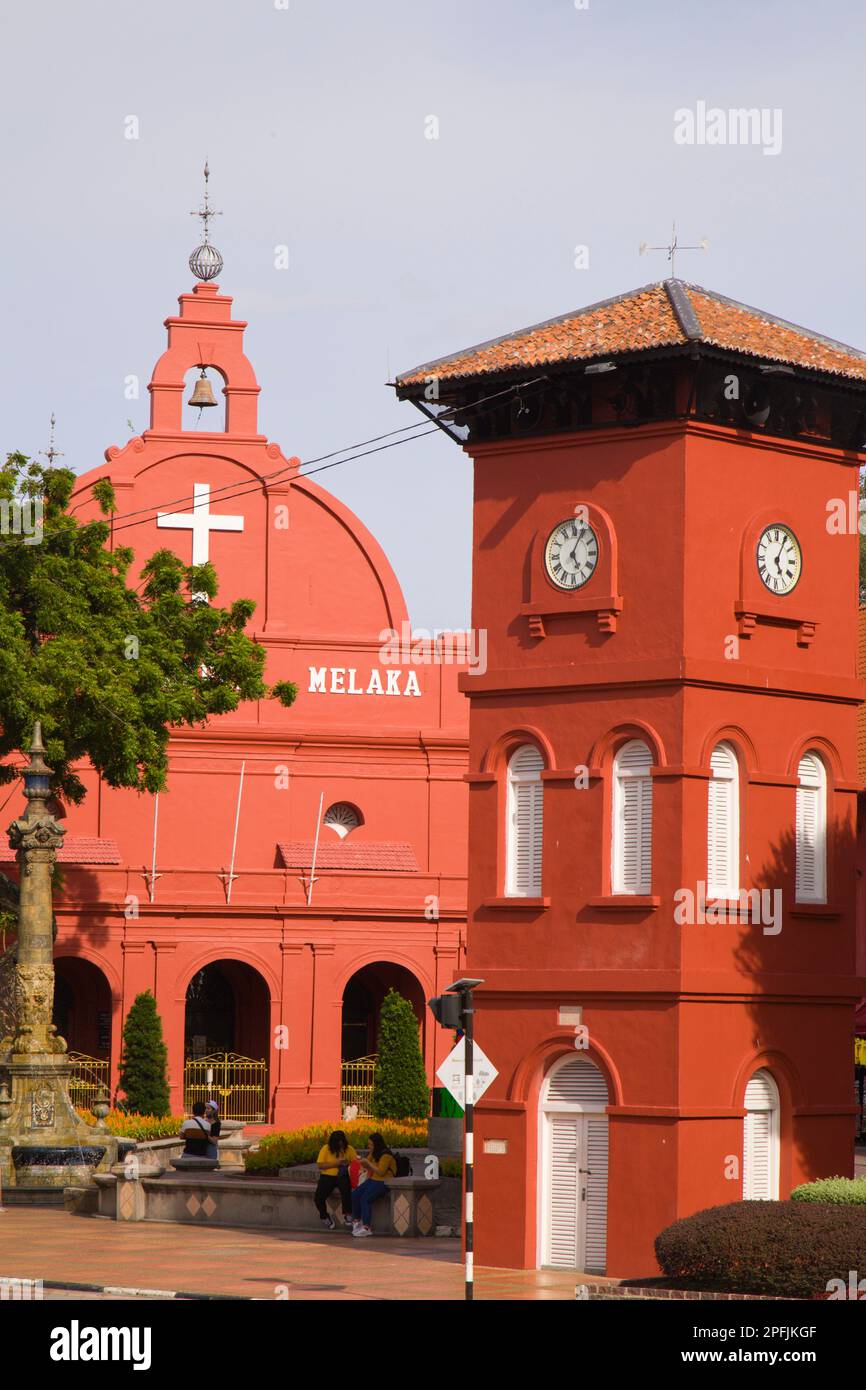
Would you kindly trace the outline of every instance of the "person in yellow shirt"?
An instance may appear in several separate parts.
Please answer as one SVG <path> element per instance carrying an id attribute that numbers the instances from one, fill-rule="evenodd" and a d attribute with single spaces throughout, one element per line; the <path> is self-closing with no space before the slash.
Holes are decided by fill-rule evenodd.
<path id="1" fill-rule="evenodd" d="M 372 1235 L 371 1224 L 373 1203 L 388 1192 L 387 1182 L 396 1176 L 396 1158 L 386 1146 L 380 1133 L 372 1133 L 369 1138 L 369 1157 L 359 1161 L 368 1176 L 352 1191 L 353 1237 L 363 1237 Z"/>
<path id="2" fill-rule="evenodd" d="M 356 1151 L 348 1142 L 346 1134 L 342 1131 L 334 1131 L 319 1151 L 317 1162 L 320 1176 L 315 1191 L 314 1200 L 323 1225 L 329 1230 L 336 1229 L 336 1223 L 327 1208 L 326 1203 L 334 1188 L 338 1188 L 341 1198 L 344 1223 L 347 1227 L 353 1225 L 352 1210 L 352 1195 L 349 1177 L 349 1164 L 358 1158 Z"/>

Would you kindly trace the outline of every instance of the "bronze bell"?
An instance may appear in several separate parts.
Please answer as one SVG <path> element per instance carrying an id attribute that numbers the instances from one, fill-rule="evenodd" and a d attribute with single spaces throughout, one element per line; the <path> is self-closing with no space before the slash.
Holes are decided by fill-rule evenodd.
<path id="1" fill-rule="evenodd" d="M 202 367 L 200 378 L 196 381 L 193 393 L 188 402 L 189 406 L 201 408 L 215 407 L 218 403 L 214 396 L 213 389 L 204 367 Z"/>

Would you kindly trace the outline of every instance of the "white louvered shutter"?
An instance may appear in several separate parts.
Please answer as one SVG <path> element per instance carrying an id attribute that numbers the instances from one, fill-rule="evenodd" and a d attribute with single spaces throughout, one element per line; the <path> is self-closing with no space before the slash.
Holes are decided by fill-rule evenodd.
<path id="1" fill-rule="evenodd" d="M 711 778 L 708 785 L 708 852 L 707 897 L 712 898 L 733 898 L 739 895 L 739 807 L 738 766 L 736 756 L 730 745 L 722 743 L 715 748 L 711 756 Z"/>
<path id="2" fill-rule="evenodd" d="M 826 777 L 823 764 L 814 753 L 806 753 L 801 760 L 798 769 L 798 785 L 796 791 L 796 901 L 801 902 L 826 902 Z"/>
<path id="3" fill-rule="evenodd" d="M 541 896 L 541 887 L 543 816 L 543 785 L 541 781 L 543 762 L 541 755 L 535 745 L 524 745 L 513 754 L 508 766 L 508 812 L 506 870 L 506 893 L 510 896 Z"/>
<path id="4" fill-rule="evenodd" d="M 547 1168 L 543 1189 L 545 1207 L 541 1219 L 546 1236 L 543 1246 L 543 1262 L 557 1267 L 579 1269 L 598 1274 L 605 1272 L 608 1170 L 608 1120 L 605 1112 L 609 1099 L 606 1081 L 599 1069 L 586 1059 L 575 1058 L 558 1067 L 549 1077 L 543 1092 L 547 1138 Z"/>
<path id="5" fill-rule="evenodd" d="M 550 1076 L 546 1097 L 546 1104 L 551 1105 L 569 1104 L 581 1107 L 603 1109 L 609 1102 L 607 1084 L 601 1071 L 590 1061 L 572 1058 L 568 1063 L 562 1065 Z"/>
<path id="6" fill-rule="evenodd" d="M 652 841 L 652 781 L 650 775 L 652 756 L 646 744 L 638 740 L 632 740 L 620 749 L 615 759 L 614 776 L 613 893 L 648 894 L 651 890 Z"/>
<path id="7" fill-rule="evenodd" d="M 565 1115 L 551 1115 L 549 1119 L 549 1184 L 548 1201 L 549 1241 L 548 1260 L 552 1266 L 562 1268 L 577 1268 L 578 1228 L 580 1127 L 582 1118 Z"/>
<path id="8" fill-rule="evenodd" d="M 772 1077 L 766 1070 L 754 1073 L 746 1088 L 745 1102 L 743 1172 L 743 1198 L 750 1200 L 774 1200 L 778 1194 L 778 1092 Z"/>
<path id="9" fill-rule="evenodd" d="M 604 1274 L 606 1266 L 606 1244 L 608 1165 L 608 1119 L 606 1115 L 588 1115 L 585 1120 L 587 1138 L 585 1148 L 588 1172 L 585 1176 L 586 1185 L 584 1253 L 583 1266 L 587 1272 Z"/>

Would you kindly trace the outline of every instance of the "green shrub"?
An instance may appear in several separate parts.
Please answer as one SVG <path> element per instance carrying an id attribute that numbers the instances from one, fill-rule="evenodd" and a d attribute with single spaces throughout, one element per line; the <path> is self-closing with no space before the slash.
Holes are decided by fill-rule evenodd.
<path id="1" fill-rule="evenodd" d="M 799 1202 L 828 1203 L 838 1205 L 866 1205 L 866 1178 L 851 1178 L 837 1177 L 818 1180 L 798 1186 L 791 1193 L 791 1200 Z"/>
<path id="2" fill-rule="evenodd" d="M 126 1095 L 121 1108 L 127 1112 L 160 1117 L 168 1116 L 170 1111 L 167 1072 L 167 1050 L 163 1039 L 162 1026 L 153 994 L 148 990 L 138 995 L 131 1006 L 123 1027 L 123 1042 L 120 1068 L 119 1087 Z"/>
<path id="3" fill-rule="evenodd" d="M 390 988 L 381 1007 L 379 1025 L 378 1052 L 371 1109 L 376 1118 L 424 1118 L 429 1114 L 430 1096 L 419 1040 L 418 1022 L 411 1004 L 396 991 Z"/>
<path id="4" fill-rule="evenodd" d="M 463 1166 L 462 1159 L 458 1158 L 445 1158 L 440 1160 L 440 1176 L 462 1178 Z"/>
<path id="5" fill-rule="evenodd" d="M 847 1278 L 850 1270 L 866 1270 L 866 1213 L 847 1207 L 805 1202 L 745 1201 L 709 1209 L 680 1220 L 661 1232 L 655 1242 L 656 1257 L 665 1275 L 704 1288 L 736 1292 L 803 1298 L 826 1295 L 830 1279 Z"/>
<path id="6" fill-rule="evenodd" d="M 426 1125 L 380 1121 L 319 1124 L 288 1132 L 279 1132 L 265 1136 L 254 1151 L 247 1152 L 244 1157 L 246 1171 L 264 1174 L 275 1174 L 283 1167 L 314 1162 L 322 1146 L 334 1130 L 342 1129 L 351 1145 L 357 1149 L 367 1148 L 370 1133 L 377 1131 L 382 1134 L 387 1147 L 401 1149 L 426 1146 Z"/>

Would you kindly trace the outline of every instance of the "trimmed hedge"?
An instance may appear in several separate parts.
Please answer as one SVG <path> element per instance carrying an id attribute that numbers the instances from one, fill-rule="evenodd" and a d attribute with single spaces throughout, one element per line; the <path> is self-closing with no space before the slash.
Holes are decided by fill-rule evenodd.
<path id="1" fill-rule="evenodd" d="M 805 1201 L 744 1201 L 705 1210 L 678 1221 L 660 1233 L 655 1242 L 656 1257 L 665 1275 L 700 1288 L 798 1298 L 826 1297 L 830 1279 L 847 1279 L 849 1270 L 866 1270 L 866 1214 L 855 1207 Z"/>
<path id="2" fill-rule="evenodd" d="M 844 1178 L 839 1176 L 818 1180 L 798 1186 L 791 1193 L 791 1200 L 799 1202 L 826 1203 L 840 1205 L 866 1205 L 866 1178 Z"/>
<path id="3" fill-rule="evenodd" d="M 367 1147 L 370 1133 L 381 1132 L 387 1148 L 426 1148 L 427 1124 L 372 1120 L 364 1122 L 340 1122 L 310 1126 L 288 1132 L 279 1132 L 265 1136 L 255 1150 L 245 1153 L 244 1158 L 246 1171 L 274 1175 L 283 1167 L 314 1162 L 322 1146 L 334 1130 L 341 1130 L 346 1134 L 349 1144 L 357 1149 Z"/>

